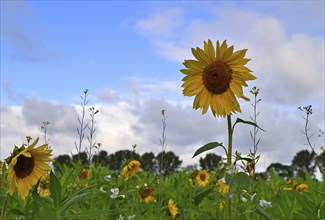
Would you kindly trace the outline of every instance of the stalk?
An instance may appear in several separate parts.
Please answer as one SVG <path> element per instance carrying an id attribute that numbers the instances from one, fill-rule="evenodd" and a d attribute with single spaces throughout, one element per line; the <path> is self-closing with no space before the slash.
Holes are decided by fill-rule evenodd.
<path id="1" fill-rule="evenodd" d="M 231 115 L 229 115 L 227 116 L 228 128 L 228 149 L 227 160 L 228 166 L 231 166 L 232 162 L 232 133 L 233 135 L 231 120 Z M 228 198 L 228 218 L 231 220 L 232 218 L 232 203 L 231 198 Z"/>

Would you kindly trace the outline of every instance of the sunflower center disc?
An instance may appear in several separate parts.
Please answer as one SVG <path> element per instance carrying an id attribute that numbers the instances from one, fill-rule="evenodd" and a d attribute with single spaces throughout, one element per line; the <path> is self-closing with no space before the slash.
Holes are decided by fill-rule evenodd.
<path id="1" fill-rule="evenodd" d="M 204 85 L 208 91 L 214 94 L 221 94 L 227 91 L 227 90 L 230 86 L 230 84 L 232 77 L 232 71 L 228 65 L 219 61 L 215 61 L 206 67 L 203 72 L 203 77 L 202 77 Z"/>
<path id="2" fill-rule="evenodd" d="M 200 177 L 201 181 L 205 181 L 206 176 L 204 175 L 206 174 L 201 174 Z"/>
<path id="3" fill-rule="evenodd" d="M 31 157 L 25 157 L 24 155 L 21 155 L 17 158 L 17 162 L 14 167 L 15 172 L 17 177 L 20 178 L 24 178 L 28 176 L 32 173 L 35 163 L 33 158 Z"/>

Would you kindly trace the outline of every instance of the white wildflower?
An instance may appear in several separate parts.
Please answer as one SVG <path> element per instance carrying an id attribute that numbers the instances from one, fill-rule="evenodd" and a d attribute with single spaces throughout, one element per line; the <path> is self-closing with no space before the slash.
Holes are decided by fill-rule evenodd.
<path id="1" fill-rule="evenodd" d="M 111 175 L 108 175 L 103 178 L 107 181 L 110 181 L 111 177 Z"/>
<path id="2" fill-rule="evenodd" d="M 259 202 L 261 203 L 259 203 L 261 207 L 267 207 L 272 208 L 272 202 L 268 202 L 264 200 L 260 200 Z"/>
<path id="3" fill-rule="evenodd" d="M 115 198 L 119 197 L 125 198 L 125 195 L 119 195 L 119 189 L 117 188 L 113 188 L 111 189 L 112 195 L 109 196 L 113 199 L 117 199 Z"/>
<path id="4" fill-rule="evenodd" d="M 130 215 L 132 216 L 128 216 L 128 220 L 135 220 L 135 215 Z"/>
<path id="5" fill-rule="evenodd" d="M 102 186 L 101 186 L 99 190 L 102 192 L 106 193 L 108 192 L 104 190 Z"/>

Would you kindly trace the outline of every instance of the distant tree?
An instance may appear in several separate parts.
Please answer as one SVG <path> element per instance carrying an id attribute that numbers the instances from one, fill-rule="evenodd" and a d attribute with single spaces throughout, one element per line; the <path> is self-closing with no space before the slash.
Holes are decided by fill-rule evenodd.
<path id="1" fill-rule="evenodd" d="M 315 171 L 316 167 L 315 160 L 316 159 L 315 156 L 316 156 L 314 152 L 310 152 L 307 150 L 301 150 L 303 151 L 299 151 L 294 157 L 291 164 L 294 174 L 295 177 L 305 178 L 305 169 L 308 171 L 311 177 L 315 177 Z"/>
<path id="2" fill-rule="evenodd" d="M 111 169 L 115 170 L 119 170 L 124 166 L 127 161 L 131 159 L 140 160 L 140 155 L 129 150 L 121 150 L 114 153 L 115 154 L 110 154 L 108 157 L 108 164 L 110 168 Z"/>
<path id="3" fill-rule="evenodd" d="M 61 166 L 65 165 L 69 167 L 71 167 L 71 159 L 69 155 L 59 155 L 59 156 L 54 158 L 54 162 L 53 163 L 54 169 L 55 171 L 59 171 L 59 166 Z"/>
<path id="4" fill-rule="evenodd" d="M 108 164 L 108 155 L 106 151 L 103 150 L 99 152 L 99 154 L 94 155 L 92 159 L 93 164 L 100 165 L 104 167 Z"/>
<path id="5" fill-rule="evenodd" d="M 279 176 L 284 177 L 293 178 L 293 171 L 291 167 L 291 166 L 284 165 L 280 163 L 271 163 L 267 168 L 266 172 L 266 176 L 269 177 L 270 175 L 271 170 L 273 169 Z"/>
<path id="6" fill-rule="evenodd" d="M 155 157 L 154 153 L 150 152 L 151 153 L 145 153 L 141 156 L 140 160 L 142 169 L 146 171 L 148 171 L 154 173 L 157 169 L 157 163 L 156 165 Z"/>
<path id="7" fill-rule="evenodd" d="M 206 154 L 205 158 L 201 158 L 199 159 L 199 163 L 202 169 L 206 169 L 210 171 L 217 167 L 221 166 L 222 161 L 222 157 L 216 154 L 212 153 L 207 153 L 209 154 Z"/>
<path id="8" fill-rule="evenodd" d="M 72 158 L 73 162 L 77 163 L 80 162 L 81 162 L 82 165 L 87 166 L 88 166 L 89 162 L 88 164 L 88 156 L 86 152 L 81 152 L 81 153 L 73 155 Z"/>
<path id="9" fill-rule="evenodd" d="M 162 175 L 166 176 L 176 171 L 180 166 L 182 162 L 183 161 L 179 160 L 179 157 L 175 155 L 172 151 L 167 151 L 169 152 L 162 151 L 164 152 L 160 152 L 156 157 L 156 159 L 158 167 L 158 173 L 161 169 Z"/>

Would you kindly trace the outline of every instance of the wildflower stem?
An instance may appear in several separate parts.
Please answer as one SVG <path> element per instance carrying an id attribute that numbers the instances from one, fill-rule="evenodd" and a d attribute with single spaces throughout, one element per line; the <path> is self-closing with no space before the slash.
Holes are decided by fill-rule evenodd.
<path id="1" fill-rule="evenodd" d="M 232 162 L 232 137 L 233 133 L 231 119 L 231 115 L 229 115 L 227 116 L 228 128 L 228 149 L 227 160 L 228 166 L 231 166 Z M 228 200 L 228 218 L 231 219 L 232 219 L 232 202 L 230 197 Z"/>

